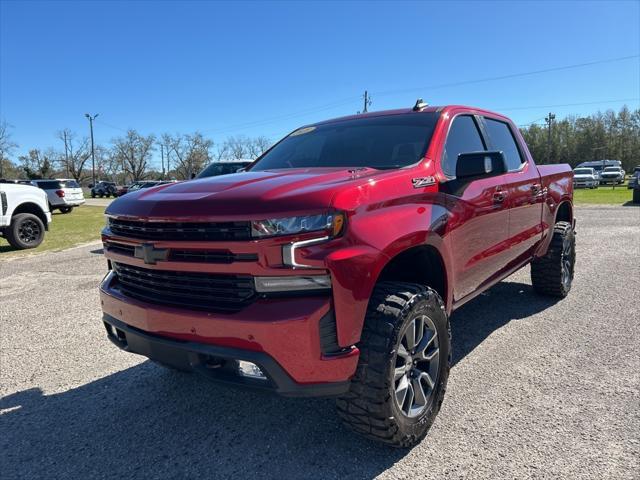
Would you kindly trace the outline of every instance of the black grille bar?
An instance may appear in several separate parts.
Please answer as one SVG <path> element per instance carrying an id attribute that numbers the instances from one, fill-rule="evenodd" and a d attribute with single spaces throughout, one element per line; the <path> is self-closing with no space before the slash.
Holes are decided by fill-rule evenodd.
<path id="1" fill-rule="evenodd" d="M 251 231 L 250 222 L 215 222 L 209 223 L 181 222 L 147 222 L 109 218 L 109 228 L 114 235 L 126 237 L 150 240 L 210 241 L 226 241 L 247 240 L 251 239 Z"/>
<path id="2" fill-rule="evenodd" d="M 182 272 L 148 269 L 114 262 L 113 267 L 118 283 L 118 287 L 124 295 L 150 303 L 182 307 L 199 310 L 222 311 L 237 311 L 252 301 L 255 296 L 253 277 L 244 275 L 227 275 L 191 272 Z"/>
<path id="3" fill-rule="evenodd" d="M 258 262 L 258 255 L 253 253 L 241 253 L 235 254 L 227 250 L 184 250 L 170 249 L 169 261 L 183 262 L 227 264 L 238 262 Z M 135 257 L 135 246 L 111 241 L 105 241 L 104 246 L 107 251 L 131 257 Z"/>

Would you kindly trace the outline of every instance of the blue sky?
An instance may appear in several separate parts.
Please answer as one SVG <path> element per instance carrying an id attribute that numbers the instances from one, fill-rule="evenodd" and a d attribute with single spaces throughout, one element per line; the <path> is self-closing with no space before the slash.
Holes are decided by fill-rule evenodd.
<path id="1" fill-rule="evenodd" d="M 640 106 L 640 62 L 638 58 L 506 79 L 433 88 L 448 84 L 640 54 L 640 1 L 614 2 L 354 2 L 257 2 L 45 2 L 1 0 L 0 7 L 0 117 L 14 126 L 13 135 L 21 153 L 31 148 L 62 147 L 55 133 L 66 126 L 83 135 L 89 133 L 85 112 L 100 113 L 95 125 L 96 142 L 104 143 L 131 127 L 147 133 L 203 131 L 217 142 L 229 135 L 263 135 L 276 139 L 301 124 L 353 113 L 362 108 L 360 97 L 366 88 L 373 97 L 372 110 L 411 106 L 419 95 L 431 104 L 463 103 L 503 111 L 521 125 L 540 119 L 551 109 L 559 116 L 590 113 L 600 109 L 619 108 L 625 101 L 561 107 L 521 108 L 625 99 L 632 108 Z"/>

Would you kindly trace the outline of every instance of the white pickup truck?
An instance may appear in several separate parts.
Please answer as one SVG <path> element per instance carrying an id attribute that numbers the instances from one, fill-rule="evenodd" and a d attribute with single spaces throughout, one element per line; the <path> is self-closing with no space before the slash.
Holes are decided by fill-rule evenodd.
<path id="1" fill-rule="evenodd" d="M 34 186 L 9 183 L 0 183 L 0 236 L 5 238 L 15 249 L 24 249 L 37 247 L 41 242 L 52 218 L 50 212 L 46 192 Z"/>

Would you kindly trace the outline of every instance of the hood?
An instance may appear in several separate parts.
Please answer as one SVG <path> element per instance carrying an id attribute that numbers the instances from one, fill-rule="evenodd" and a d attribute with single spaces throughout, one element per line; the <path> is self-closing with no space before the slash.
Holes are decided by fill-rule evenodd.
<path id="1" fill-rule="evenodd" d="M 197 218 L 242 220 L 294 215 L 330 209 L 336 194 L 347 189 L 356 188 L 371 179 L 388 172 L 369 168 L 354 170 L 346 168 L 310 168 L 236 173 L 159 186 L 130 193 L 113 201 L 107 209 L 106 214 L 115 216 L 169 218 L 173 219 L 182 218 L 197 222 Z"/>

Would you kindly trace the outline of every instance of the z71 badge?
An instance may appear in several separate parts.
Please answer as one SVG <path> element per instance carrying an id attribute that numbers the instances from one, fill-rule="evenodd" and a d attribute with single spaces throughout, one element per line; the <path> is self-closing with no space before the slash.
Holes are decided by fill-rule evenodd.
<path id="1" fill-rule="evenodd" d="M 432 185 L 433 185 L 437 182 L 433 176 L 430 176 L 426 177 L 413 178 L 412 183 L 414 188 L 420 188 Z"/>

